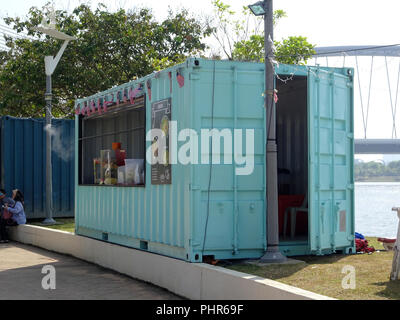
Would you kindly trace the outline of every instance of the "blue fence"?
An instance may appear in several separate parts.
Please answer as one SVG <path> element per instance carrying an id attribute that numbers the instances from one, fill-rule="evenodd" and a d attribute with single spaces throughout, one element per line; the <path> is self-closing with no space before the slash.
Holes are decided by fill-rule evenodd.
<path id="1" fill-rule="evenodd" d="M 28 218 L 45 218 L 46 190 L 46 130 L 45 119 L 16 118 L 8 116 L 0 117 L 1 134 L 0 138 L 1 178 L 1 186 L 10 194 L 12 189 L 19 188 L 25 196 L 25 210 Z M 53 201 L 54 217 L 74 217 L 74 143 L 75 125 L 73 120 L 53 120 L 53 125 L 51 129 L 53 146 L 52 160 L 53 172 Z"/>

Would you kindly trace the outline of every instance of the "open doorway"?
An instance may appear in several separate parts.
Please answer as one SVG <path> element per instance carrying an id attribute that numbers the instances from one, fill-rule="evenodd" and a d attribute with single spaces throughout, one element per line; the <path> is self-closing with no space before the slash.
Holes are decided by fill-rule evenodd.
<path id="1" fill-rule="evenodd" d="M 308 242 L 308 133 L 307 100 L 307 78 L 298 76 L 287 82 L 277 81 L 277 87 L 279 100 L 276 107 L 277 129 L 278 161 L 278 183 L 279 205 L 279 231 L 281 243 L 296 242 L 296 244 Z"/>

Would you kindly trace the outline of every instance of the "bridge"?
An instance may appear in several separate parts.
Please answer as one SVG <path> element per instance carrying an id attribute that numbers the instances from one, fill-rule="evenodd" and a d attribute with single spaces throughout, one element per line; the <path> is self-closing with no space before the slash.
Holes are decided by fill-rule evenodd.
<path id="1" fill-rule="evenodd" d="M 355 154 L 400 154 L 400 139 L 355 139 Z"/>
<path id="2" fill-rule="evenodd" d="M 397 77 L 397 89 L 394 85 L 390 78 L 390 69 L 388 65 L 387 57 L 400 57 L 400 45 L 396 45 L 366 46 L 342 46 L 320 47 L 315 48 L 316 54 L 313 56 L 315 64 L 321 64 L 321 57 L 323 63 L 329 66 L 329 58 L 334 57 L 342 57 L 343 61 L 343 67 L 345 66 L 347 57 L 355 57 L 355 66 L 356 71 L 355 86 L 359 90 L 361 109 L 363 123 L 364 139 L 355 139 L 355 154 L 400 154 L 400 139 L 397 139 L 397 128 L 396 123 L 397 107 L 400 78 L 400 61 Z M 391 117 L 392 115 L 391 123 L 384 123 L 378 125 L 392 126 L 392 137 L 385 139 L 368 139 L 367 137 L 370 106 L 371 91 L 374 66 L 374 57 L 384 57 L 384 67 L 386 67 L 387 84 L 390 97 Z M 371 57 L 370 73 L 368 79 L 360 79 L 360 71 L 358 57 Z M 367 99 L 365 102 L 362 91 L 361 81 L 369 81 L 369 89 L 367 95 Z M 395 96 L 393 96 L 392 88 L 396 88 Z"/>

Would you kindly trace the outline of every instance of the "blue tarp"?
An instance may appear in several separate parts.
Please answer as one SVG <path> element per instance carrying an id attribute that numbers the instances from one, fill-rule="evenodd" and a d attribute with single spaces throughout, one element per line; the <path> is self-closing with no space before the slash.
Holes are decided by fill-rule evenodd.
<path id="1" fill-rule="evenodd" d="M 355 238 L 358 239 L 365 240 L 365 237 L 361 234 L 356 232 L 355 234 Z"/>

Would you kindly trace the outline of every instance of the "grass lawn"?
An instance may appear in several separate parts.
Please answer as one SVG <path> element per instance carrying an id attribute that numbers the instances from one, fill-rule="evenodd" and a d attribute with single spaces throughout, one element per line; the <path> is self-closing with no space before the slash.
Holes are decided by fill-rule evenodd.
<path id="1" fill-rule="evenodd" d="M 230 269 L 274 280 L 323 295 L 343 300 L 365 300 L 369 299 L 380 300 L 391 299 L 396 300 L 400 300 L 400 281 L 390 281 L 389 279 L 392 266 L 393 256 L 393 252 L 380 251 L 370 255 L 366 254 L 346 255 L 316 256 L 294 257 L 307 263 L 304 264 L 290 265 L 281 265 L 259 266 L 246 264 L 242 262 L 234 262 L 234 264 L 225 266 Z M 356 290 L 346 290 L 342 288 L 342 280 L 347 275 L 341 272 L 345 266 L 353 266 L 356 271 Z M 43 226 L 50 228 L 74 233 L 75 224 L 73 219 L 56 219 L 58 224 L 53 226 Z M 369 244 L 377 250 L 383 250 L 382 245 L 378 242 L 376 238 L 368 238 Z M 41 222 L 31 222 L 30 224 L 41 226 Z"/>
<path id="2" fill-rule="evenodd" d="M 227 268 L 246 273 L 274 280 L 320 294 L 341 300 L 400 299 L 400 281 L 390 281 L 389 279 L 392 266 L 393 252 L 388 252 L 380 251 L 372 254 L 342 255 L 294 257 L 295 259 L 305 261 L 307 264 L 291 265 L 259 266 L 244 264 L 244 263 L 227 266 Z M 344 266 L 353 266 L 356 271 L 356 290 L 346 290 L 342 288 L 342 280 L 347 275 L 342 272 Z M 378 250 L 383 250 L 382 245 L 374 238 L 368 238 L 369 244 Z"/>
<path id="3" fill-rule="evenodd" d="M 75 223 L 73 218 L 70 218 L 60 219 L 57 218 L 55 219 L 57 223 L 58 224 L 50 226 L 42 225 L 41 221 L 36 221 L 28 222 L 29 224 L 39 226 L 68 232 L 73 233 L 75 232 Z"/>

